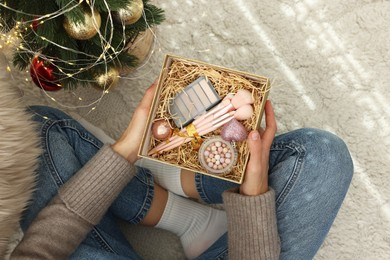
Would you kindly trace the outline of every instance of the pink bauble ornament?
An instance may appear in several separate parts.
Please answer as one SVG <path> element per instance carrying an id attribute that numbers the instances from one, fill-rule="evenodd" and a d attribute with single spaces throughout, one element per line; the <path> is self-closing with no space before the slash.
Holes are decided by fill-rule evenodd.
<path id="1" fill-rule="evenodd" d="M 223 126 L 221 130 L 221 136 L 223 140 L 230 141 L 243 141 L 247 139 L 248 133 L 244 126 L 238 121 L 236 119 L 232 119 L 232 120 Z"/>

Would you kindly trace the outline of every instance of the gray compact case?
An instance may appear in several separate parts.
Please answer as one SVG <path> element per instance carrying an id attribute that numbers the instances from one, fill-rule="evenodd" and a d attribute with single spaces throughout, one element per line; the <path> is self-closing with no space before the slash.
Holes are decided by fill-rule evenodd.
<path id="1" fill-rule="evenodd" d="M 220 97 L 211 83 L 205 76 L 202 76 L 190 84 L 181 91 L 177 93 L 175 97 L 170 103 L 169 111 L 177 127 L 181 128 L 191 123 L 194 119 L 213 107 L 221 101 Z"/>

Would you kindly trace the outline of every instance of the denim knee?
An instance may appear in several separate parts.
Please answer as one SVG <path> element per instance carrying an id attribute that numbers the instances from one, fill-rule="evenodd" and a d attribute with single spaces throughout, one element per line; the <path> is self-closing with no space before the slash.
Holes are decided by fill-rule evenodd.
<path id="1" fill-rule="evenodd" d="M 315 156 L 317 160 L 320 160 L 328 164 L 328 167 L 334 168 L 334 172 L 341 173 L 337 176 L 333 176 L 340 179 L 340 181 L 350 182 L 353 174 L 353 164 L 351 156 L 347 146 L 345 142 L 341 138 L 334 134 L 327 131 L 318 129 L 310 128 L 303 128 L 295 131 L 299 132 L 300 139 L 299 141 L 306 150 L 308 159 L 313 159 Z"/>
<path id="2" fill-rule="evenodd" d="M 133 179 L 125 187 L 110 207 L 110 211 L 117 217 L 131 224 L 137 224 L 144 219 L 148 212 L 151 206 L 153 200 L 154 194 L 154 181 L 153 176 L 149 170 L 145 168 L 140 167 L 136 167 L 137 172 Z"/>
<path id="3" fill-rule="evenodd" d="M 55 120 L 72 119 L 69 115 L 58 109 L 52 107 L 44 106 L 31 106 L 27 108 L 34 116 L 33 117 L 34 121 L 41 122 L 47 120 Z"/>

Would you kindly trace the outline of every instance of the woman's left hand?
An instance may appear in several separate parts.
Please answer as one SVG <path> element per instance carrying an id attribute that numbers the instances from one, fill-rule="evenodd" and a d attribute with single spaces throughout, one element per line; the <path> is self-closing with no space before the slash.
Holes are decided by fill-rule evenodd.
<path id="1" fill-rule="evenodd" d="M 244 195 L 255 196 L 262 194 L 268 191 L 268 175 L 269 161 L 270 149 L 277 129 L 277 125 L 272 105 L 270 101 L 266 101 L 265 108 L 266 126 L 265 130 L 260 129 L 260 133 L 256 129 L 249 134 L 248 142 L 250 157 L 243 182 L 240 187 L 240 193 Z"/>
<path id="2" fill-rule="evenodd" d="M 131 121 L 127 128 L 120 138 L 112 146 L 113 150 L 120 154 L 125 158 L 131 163 L 135 163 L 138 158 L 138 152 L 141 142 L 143 133 L 146 125 L 147 119 L 151 106 L 154 94 L 156 89 L 157 81 L 155 81 L 146 91 L 143 98 L 137 107 L 134 113 Z"/>

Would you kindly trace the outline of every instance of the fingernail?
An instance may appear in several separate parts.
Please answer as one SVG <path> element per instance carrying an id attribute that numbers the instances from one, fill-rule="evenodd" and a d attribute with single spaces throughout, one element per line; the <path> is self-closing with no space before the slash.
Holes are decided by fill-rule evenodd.
<path id="1" fill-rule="evenodd" d="M 254 131 L 256 132 L 253 132 L 251 136 L 252 140 L 257 140 L 261 137 L 260 136 L 258 131 Z"/>

